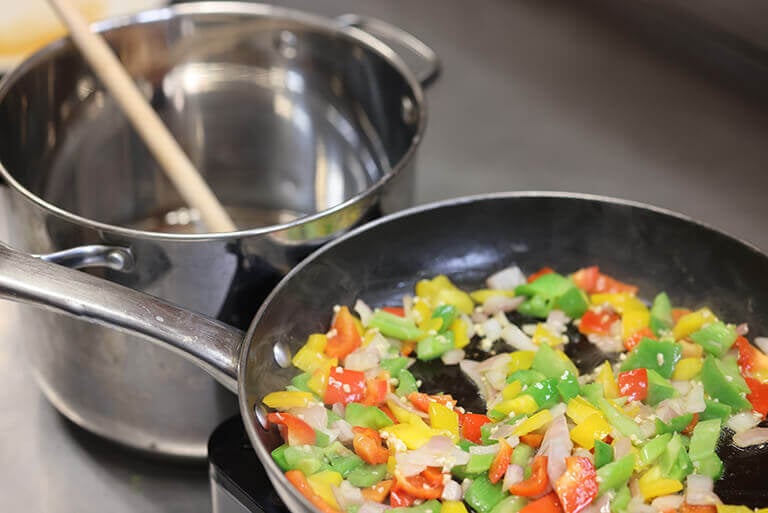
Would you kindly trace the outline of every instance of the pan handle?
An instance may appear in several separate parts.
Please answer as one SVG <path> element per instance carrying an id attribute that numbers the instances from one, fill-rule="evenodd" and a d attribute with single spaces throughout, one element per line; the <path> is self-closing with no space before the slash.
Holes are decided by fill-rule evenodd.
<path id="1" fill-rule="evenodd" d="M 134 257 L 131 249 L 117 246 L 97 245 L 84 245 L 46 254 L 32 255 L 42 260 L 74 269 L 79 269 L 95 267 L 103 267 L 122 272 L 128 272 L 134 267 Z"/>
<path id="2" fill-rule="evenodd" d="M 0 297 L 57 311 L 83 320 L 139 335 L 181 354 L 204 370 L 233 392 L 237 392 L 237 368 L 244 335 L 241 331 L 200 314 L 183 309 L 154 297 L 85 273 L 43 261 L 0 244 Z"/>
<path id="3" fill-rule="evenodd" d="M 343 14 L 336 18 L 340 25 L 347 27 L 355 27 L 380 38 L 384 41 L 392 41 L 413 53 L 421 62 L 421 69 L 413 71 L 423 87 L 427 87 L 433 83 L 440 74 L 441 62 L 436 52 L 425 43 L 412 34 L 400 28 L 376 18 L 363 16 L 355 14 Z"/>

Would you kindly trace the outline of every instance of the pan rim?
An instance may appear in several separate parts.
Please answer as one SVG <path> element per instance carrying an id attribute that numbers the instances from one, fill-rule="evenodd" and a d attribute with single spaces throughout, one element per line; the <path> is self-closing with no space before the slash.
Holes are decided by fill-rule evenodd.
<path id="1" fill-rule="evenodd" d="M 639 201 L 615 197 L 587 193 L 560 191 L 530 190 L 483 193 L 446 199 L 415 206 L 380 218 L 360 226 L 323 246 L 303 260 L 287 273 L 265 299 L 252 320 L 244 338 L 238 363 L 238 402 L 242 421 L 255 452 L 275 488 L 286 490 L 293 501 L 298 501 L 308 511 L 318 511 L 316 507 L 285 480 L 283 473 L 264 446 L 260 442 L 254 423 L 256 420 L 248 405 L 245 388 L 245 380 L 247 356 L 253 342 L 254 331 L 274 299 L 294 276 L 334 247 L 365 232 L 381 225 L 396 221 L 409 216 L 438 209 L 491 200 L 506 199 L 545 198 L 589 201 L 595 201 L 612 205 L 630 207 L 652 212 L 688 223 L 732 240 L 744 246 L 748 250 L 764 258 L 768 258 L 765 252 L 750 242 L 729 234 L 722 230 L 689 216 L 673 210 Z"/>

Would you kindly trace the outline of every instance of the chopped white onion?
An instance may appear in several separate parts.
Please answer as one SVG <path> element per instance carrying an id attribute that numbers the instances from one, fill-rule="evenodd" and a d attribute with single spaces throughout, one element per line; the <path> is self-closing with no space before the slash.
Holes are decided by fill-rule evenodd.
<path id="1" fill-rule="evenodd" d="M 587 507 L 582 510 L 582 513 L 611 513 L 610 505 L 612 497 L 610 493 L 607 493 L 593 500 Z"/>
<path id="2" fill-rule="evenodd" d="M 692 384 L 688 381 L 677 380 L 673 380 L 671 383 L 673 387 L 681 395 L 685 395 L 689 392 Z"/>
<path id="3" fill-rule="evenodd" d="M 477 369 L 479 362 L 472 360 L 465 359 L 458 363 L 461 371 L 476 385 L 481 396 L 483 398 L 487 401 L 491 399 L 493 395 L 493 391 L 479 373 Z"/>
<path id="4" fill-rule="evenodd" d="M 476 324 L 481 324 L 487 320 L 488 316 L 481 310 L 476 310 L 472 312 L 471 317 L 471 321 Z"/>
<path id="5" fill-rule="evenodd" d="M 414 299 L 412 295 L 408 294 L 403 296 L 403 305 L 405 316 L 406 318 L 413 319 L 413 313 Z"/>
<path id="6" fill-rule="evenodd" d="M 507 437 L 512 435 L 515 429 L 515 426 L 508 424 L 500 423 L 495 425 L 490 429 L 489 438 L 492 440 L 499 440 L 503 438 L 506 439 Z"/>
<path id="7" fill-rule="evenodd" d="M 451 479 L 445 483 L 441 497 L 443 500 L 452 501 L 458 501 L 462 500 L 463 496 L 463 491 L 461 485 L 457 482 Z"/>
<path id="8" fill-rule="evenodd" d="M 501 333 L 501 338 L 510 346 L 518 350 L 538 351 L 538 346 L 534 344 L 531 338 L 523 332 L 520 328 L 513 324 L 504 327 Z"/>
<path id="9" fill-rule="evenodd" d="M 288 411 L 293 415 L 304 421 L 314 429 L 319 430 L 325 430 L 327 427 L 328 417 L 326 408 L 323 405 L 318 404 L 307 407 L 292 408 Z"/>
<path id="10" fill-rule="evenodd" d="M 565 458 L 570 456 L 573 446 L 570 436 L 566 420 L 564 415 L 560 415 L 551 421 L 546 431 L 537 455 L 548 456 L 547 471 L 550 482 L 553 483 L 565 472 L 566 468 Z"/>
<path id="11" fill-rule="evenodd" d="M 358 509 L 358 513 L 382 513 L 390 508 L 386 505 L 372 501 L 364 501 L 363 505 Z"/>
<path id="12" fill-rule="evenodd" d="M 492 444 L 490 445 L 473 445 L 469 447 L 469 454 L 477 455 L 488 454 L 496 454 L 499 450 L 499 444 Z"/>
<path id="13" fill-rule="evenodd" d="M 762 417 L 762 416 L 751 411 L 747 412 L 742 412 L 732 416 L 727 423 L 728 427 L 736 433 L 740 433 L 748 430 L 758 425 Z"/>
<path id="14" fill-rule="evenodd" d="M 686 489 L 685 502 L 692 505 L 710 505 L 717 504 L 721 502 L 718 496 L 713 492 L 713 481 L 712 477 L 695 474 L 690 474 L 687 478 L 687 484 Z"/>
<path id="15" fill-rule="evenodd" d="M 478 372 L 483 373 L 488 372 L 492 370 L 506 370 L 511 360 L 511 355 L 508 353 L 504 353 L 497 355 L 480 362 L 477 368 Z"/>
<path id="16" fill-rule="evenodd" d="M 567 407 L 565 403 L 560 402 L 548 410 L 553 418 L 560 416 L 565 414 Z"/>
<path id="17" fill-rule="evenodd" d="M 373 315 L 373 311 L 365 302 L 358 298 L 353 308 L 360 318 L 362 325 L 366 327 L 368 326 Z"/>
<path id="18" fill-rule="evenodd" d="M 614 353 L 621 352 L 624 348 L 622 340 L 620 336 L 608 335 L 599 335 L 591 334 L 587 336 L 589 341 L 602 351 L 608 353 Z"/>
<path id="19" fill-rule="evenodd" d="M 520 440 L 519 436 L 513 435 L 509 436 L 508 435 L 505 439 L 506 443 L 512 448 L 516 447 L 520 444 Z"/>
<path id="20" fill-rule="evenodd" d="M 519 267 L 515 266 L 511 266 L 490 275 L 486 280 L 486 284 L 488 288 L 500 290 L 513 290 L 518 286 L 526 283 L 527 279 Z"/>
<path id="21" fill-rule="evenodd" d="M 706 405 L 704 397 L 704 390 L 701 382 L 694 382 L 691 387 L 686 398 L 685 409 L 686 413 L 701 413 L 706 409 Z"/>
<path id="22" fill-rule="evenodd" d="M 353 440 L 354 434 L 352 430 L 352 426 L 346 420 L 340 419 L 332 423 L 331 427 L 338 432 L 338 440 L 342 442 L 349 442 Z"/>
<path id="23" fill-rule="evenodd" d="M 494 341 L 500 338 L 502 331 L 502 327 L 498 320 L 494 318 L 490 318 L 482 323 L 482 335 L 492 341 Z"/>
<path id="24" fill-rule="evenodd" d="M 482 304 L 482 311 L 488 315 L 493 315 L 502 312 L 510 312 L 515 310 L 524 302 L 526 298 L 522 296 L 510 297 L 503 295 L 495 295 L 490 297 Z"/>
<path id="25" fill-rule="evenodd" d="M 444 365 L 456 365 L 465 358 L 465 351 L 462 349 L 454 349 L 449 351 L 448 351 L 441 356 L 441 359 Z"/>
<path id="26" fill-rule="evenodd" d="M 658 513 L 658 510 L 654 507 L 648 504 L 645 504 L 641 496 L 633 496 L 626 508 L 627 513 Z"/>
<path id="27" fill-rule="evenodd" d="M 390 391 L 387 395 L 386 399 L 393 402 L 397 406 L 403 409 L 420 417 L 424 418 L 428 418 L 430 416 L 428 414 L 417 409 L 412 406 Z"/>
<path id="28" fill-rule="evenodd" d="M 555 309 L 550 311 L 545 322 L 548 328 L 555 333 L 559 334 L 563 334 L 567 329 L 567 325 L 570 320 L 565 313 L 560 310 Z"/>
<path id="29" fill-rule="evenodd" d="M 756 346 L 764 353 L 768 353 L 768 337 L 756 337 L 753 341 Z"/>
<path id="30" fill-rule="evenodd" d="M 631 440 L 627 437 L 619 437 L 614 442 L 614 459 L 617 460 L 630 453 L 632 449 L 632 445 Z"/>
<path id="31" fill-rule="evenodd" d="M 332 412 L 341 417 L 345 417 L 345 405 L 342 403 L 334 403 L 331 408 Z"/>
<path id="32" fill-rule="evenodd" d="M 736 326 L 735 331 L 737 335 L 744 336 L 748 334 L 749 330 L 748 324 L 744 323 L 743 323 Z"/>
<path id="33" fill-rule="evenodd" d="M 344 367 L 349 370 L 362 371 L 378 368 L 380 358 L 378 352 L 375 347 L 368 346 L 359 348 L 347 355 L 344 361 Z"/>
<path id="34" fill-rule="evenodd" d="M 474 480 L 467 478 L 466 478 L 462 480 L 461 486 L 463 493 L 467 493 L 466 492 L 472 484 Z"/>
<path id="35" fill-rule="evenodd" d="M 510 464 L 507 468 L 504 477 L 502 489 L 507 492 L 512 485 L 523 481 L 524 477 L 524 470 L 522 466 L 514 464 Z"/>
<path id="36" fill-rule="evenodd" d="M 660 511 L 673 510 L 677 510 L 683 502 L 683 495 L 674 494 L 670 495 L 665 495 L 657 497 L 650 504 L 655 508 Z"/>
<path id="37" fill-rule="evenodd" d="M 638 426 L 644 438 L 650 438 L 656 433 L 656 429 L 655 422 L 650 420 L 642 421 Z"/>
<path id="38" fill-rule="evenodd" d="M 465 464 L 469 461 L 470 455 L 462 450 L 453 443 L 450 438 L 443 436 L 432 436 L 429 441 L 418 449 L 409 451 L 397 452 L 395 456 L 396 462 L 396 471 L 406 477 L 416 475 L 423 471 L 426 467 L 431 466 L 442 467 L 444 470 L 449 469 L 455 465 L 461 465 Z"/>
<path id="39" fill-rule="evenodd" d="M 362 494 L 361 489 L 352 485 L 344 479 L 339 486 L 332 486 L 331 489 L 336 500 L 342 511 L 346 510 L 350 505 L 361 505 L 364 501 Z"/>
<path id="40" fill-rule="evenodd" d="M 739 447 L 747 447 L 762 444 L 768 442 L 768 428 L 755 427 L 742 432 L 736 433 L 733 438 L 734 444 Z"/>

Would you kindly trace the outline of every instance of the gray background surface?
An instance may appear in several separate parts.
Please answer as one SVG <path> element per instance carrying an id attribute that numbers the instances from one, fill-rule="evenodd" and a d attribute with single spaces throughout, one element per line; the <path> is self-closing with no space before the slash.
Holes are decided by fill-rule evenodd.
<path id="1" fill-rule="evenodd" d="M 443 59 L 444 74 L 428 92 L 430 122 L 420 155 L 417 196 L 419 203 L 461 195 L 491 191 L 545 189 L 607 194 L 647 202 L 681 211 L 768 249 L 766 185 L 768 111 L 765 100 L 746 91 L 750 88 L 680 52 L 601 10 L 599 1 L 586 4 L 553 1 L 451 0 L 407 1 L 296 0 L 279 3 L 329 15 L 351 12 L 376 16 L 417 34 L 437 50 Z M 96 439 L 63 420 L 41 397 L 23 360 L 24 334 L 11 331 L 14 309 L 2 302 L 0 322 L 0 512 L 110 512 L 211 511 L 206 468 L 145 459 Z"/>

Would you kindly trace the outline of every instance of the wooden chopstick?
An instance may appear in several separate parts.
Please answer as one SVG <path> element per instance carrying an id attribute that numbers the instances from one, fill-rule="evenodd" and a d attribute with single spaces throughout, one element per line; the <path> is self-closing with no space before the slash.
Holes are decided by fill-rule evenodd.
<path id="1" fill-rule="evenodd" d="M 129 75 L 102 37 L 92 32 L 87 23 L 80 13 L 68 0 L 47 0 L 64 25 L 66 25 L 74 42 L 97 75 L 117 102 L 181 196 L 188 205 L 198 210 L 208 230 L 216 232 L 228 232 L 237 230 L 236 226 L 202 177 L 166 127 L 138 89 Z"/>

